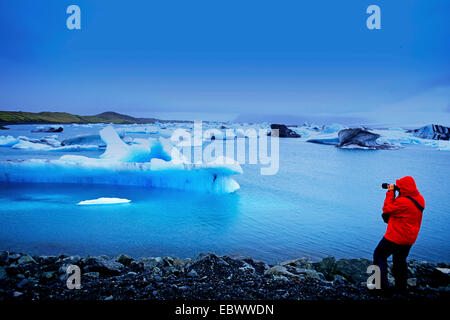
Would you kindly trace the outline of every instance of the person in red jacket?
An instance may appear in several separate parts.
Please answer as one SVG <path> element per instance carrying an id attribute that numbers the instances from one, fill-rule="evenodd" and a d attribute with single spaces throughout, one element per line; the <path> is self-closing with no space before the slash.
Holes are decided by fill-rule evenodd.
<path id="1" fill-rule="evenodd" d="M 381 288 L 384 289 L 388 288 L 387 269 L 387 259 L 391 254 L 393 257 L 393 273 L 395 280 L 395 288 L 400 291 L 405 291 L 407 284 L 407 264 L 406 259 L 412 246 L 416 240 L 421 226 L 422 216 L 425 205 L 424 199 L 417 189 L 414 179 L 410 175 L 397 180 L 395 185 L 389 185 L 383 208 L 383 217 L 387 216 L 388 222 L 387 231 L 375 250 L 373 258 L 375 265 L 379 266 L 381 273 Z M 399 195 L 395 197 L 395 187 L 398 187 Z"/>

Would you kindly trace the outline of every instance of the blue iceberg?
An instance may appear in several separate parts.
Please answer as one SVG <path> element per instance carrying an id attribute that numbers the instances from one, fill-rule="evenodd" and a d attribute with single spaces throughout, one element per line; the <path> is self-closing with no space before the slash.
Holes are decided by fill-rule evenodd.
<path id="1" fill-rule="evenodd" d="M 33 159 L 22 161 L 0 161 L 0 182 L 54 183 L 97 184 L 139 186 L 213 192 L 211 193 L 230 193 L 239 189 L 239 185 L 232 177 L 233 175 L 242 174 L 242 169 L 238 162 L 221 156 L 209 163 L 193 164 L 187 161 L 179 151 L 166 139 L 135 139 L 135 143 L 129 146 L 121 140 L 115 129 L 109 126 L 101 130 L 100 137 L 106 145 L 106 150 L 98 159 L 75 155 L 65 155 L 56 160 L 42 159 Z"/>

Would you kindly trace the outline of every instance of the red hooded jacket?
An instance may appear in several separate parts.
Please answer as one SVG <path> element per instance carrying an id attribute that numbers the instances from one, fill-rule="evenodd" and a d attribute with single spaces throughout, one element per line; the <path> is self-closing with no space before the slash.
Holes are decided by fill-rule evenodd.
<path id="1" fill-rule="evenodd" d="M 389 218 L 387 230 L 384 236 L 386 239 L 401 245 L 412 245 L 416 240 L 420 229 L 422 218 L 422 213 L 411 200 L 405 196 L 409 196 L 416 200 L 425 209 L 425 203 L 424 199 L 417 189 L 414 179 L 409 176 L 407 176 L 395 181 L 400 190 L 399 196 L 395 199 L 395 191 L 389 191 L 386 193 L 386 197 L 383 208 L 383 213 L 389 214 Z"/>

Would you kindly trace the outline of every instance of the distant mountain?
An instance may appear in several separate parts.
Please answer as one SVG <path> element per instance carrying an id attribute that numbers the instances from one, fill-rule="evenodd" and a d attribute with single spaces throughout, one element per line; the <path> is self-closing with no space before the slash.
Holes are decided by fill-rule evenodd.
<path id="1" fill-rule="evenodd" d="M 0 111 L 0 124 L 6 125 L 9 124 L 64 124 L 77 123 L 81 124 L 94 123 L 103 123 L 126 124 L 135 124 L 133 123 L 142 124 L 153 123 L 160 120 L 152 118 L 135 118 L 131 116 L 121 114 L 114 112 L 106 112 L 91 116 L 81 116 L 63 112 L 41 112 L 37 113 L 16 111 Z"/>

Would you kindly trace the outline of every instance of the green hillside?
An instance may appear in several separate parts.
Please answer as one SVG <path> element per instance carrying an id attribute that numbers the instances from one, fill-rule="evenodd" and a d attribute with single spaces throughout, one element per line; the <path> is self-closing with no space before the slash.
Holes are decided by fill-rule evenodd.
<path id="1" fill-rule="evenodd" d="M 42 112 L 36 113 L 17 111 L 0 111 L 0 124 L 6 125 L 9 124 L 61 124 L 78 123 L 82 124 L 91 123 L 104 123 L 127 124 L 132 124 L 136 123 L 140 124 L 149 123 L 154 123 L 158 119 L 150 118 L 137 118 L 113 112 L 105 112 L 97 115 L 89 116 L 81 116 L 63 112 Z"/>

